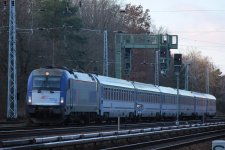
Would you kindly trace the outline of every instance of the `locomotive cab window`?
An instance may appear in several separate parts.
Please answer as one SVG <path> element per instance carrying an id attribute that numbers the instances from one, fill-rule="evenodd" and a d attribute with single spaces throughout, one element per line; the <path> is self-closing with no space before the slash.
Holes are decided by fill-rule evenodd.
<path id="1" fill-rule="evenodd" d="M 33 89 L 36 90 L 60 90 L 60 77 L 54 76 L 34 76 L 33 81 Z"/>

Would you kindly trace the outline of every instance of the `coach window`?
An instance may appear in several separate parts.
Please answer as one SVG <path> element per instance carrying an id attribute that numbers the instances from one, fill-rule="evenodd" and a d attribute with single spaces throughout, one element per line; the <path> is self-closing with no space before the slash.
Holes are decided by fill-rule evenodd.
<path id="1" fill-rule="evenodd" d="M 114 89 L 114 100 L 117 100 L 117 89 Z"/>
<path id="2" fill-rule="evenodd" d="M 115 94 L 115 91 L 112 87 L 110 91 L 111 91 L 110 94 L 111 92 L 110 96 L 111 94 L 111 100 L 115 100 L 115 96 L 114 98 Z"/>
<path id="3" fill-rule="evenodd" d="M 133 95 L 132 91 L 129 91 L 129 97 L 130 101 L 133 101 Z"/>
<path id="4" fill-rule="evenodd" d="M 120 91 L 121 90 L 117 89 L 117 100 L 120 100 Z"/>
<path id="5" fill-rule="evenodd" d="M 169 103 L 171 106 L 172 102 L 172 98 L 174 97 L 170 96 L 169 99 Z"/>
<path id="6" fill-rule="evenodd" d="M 107 94 L 108 96 L 108 89 L 106 88 L 104 88 L 104 99 L 108 99 Z"/>
<path id="7" fill-rule="evenodd" d="M 133 101 L 133 95 L 132 91 L 129 91 L 129 100 L 132 101 Z"/>
<path id="8" fill-rule="evenodd" d="M 151 97 L 151 103 L 155 103 L 156 99 L 156 95 L 154 94 L 152 94 Z"/>
<path id="9" fill-rule="evenodd" d="M 130 98 L 130 91 L 127 91 L 127 100 L 130 101 L 131 101 Z"/>
<path id="10" fill-rule="evenodd" d="M 142 92 L 142 99 L 141 97 L 143 103 L 144 101 L 144 92 Z"/>
<path id="11" fill-rule="evenodd" d="M 159 94 L 156 94 L 156 102 L 157 104 L 161 102 L 160 101 Z"/>
<path id="12" fill-rule="evenodd" d="M 146 93 L 146 101 L 148 104 L 149 100 L 149 93 Z"/>
<path id="13" fill-rule="evenodd" d="M 156 103 L 160 103 L 158 102 L 159 100 L 160 99 L 158 94 L 154 94 L 154 95 L 156 102 Z"/>
<path id="14" fill-rule="evenodd" d="M 163 103 L 167 104 L 167 101 L 168 95 L 165 95 L 165 99 L 164 97 L 165 102 Z"/>
<path id="15" fill-rule="evenodd" d="M 105 93 L 104 91 L 105 95 L 105 99 L 109 100 L 109 88 L 105 88 Z"/>
<path id="16" fill-rule="evenodd" d="M 125 90 L 123 90 L 123 99 L 125 102 Z"/>
<path id="17" fill-rule="evenodd" d="M 112 88 L 109 88 L 109 100 L 110 100 L 114 99 L 112 97 L 112 92 L 113 94 Z"/>
<path id="18" fill-rule="evenodd" d="M 140 98 L 140 92 L 137 92 L 137 99 L 139 102 Z"/>
<path id="19" fill-rule="evenodd" d="M 152 103 L 156 103 L 157 101 L 157 95 L 156 94 L 152 94 L 153 99 Z"/>
<path id="20" fill-rule="evenodd" d="M 113 100 L 116 100 L 116 89 L 113 89 Z"/>
<path id="21" fill-rule="evenodd" d="M 120 90 L 116 89 L 116 100 L 119 100 L 119 91 Z"/>
<path id="22" fill-rule="evenodd" d="M 122 100 L 122 90 L 120 89 L 118 89 L 119 93 L 119 100 Z"/>
<path id="23" fill-rule="evenodd" d="M 146 103 L 148 103 L 148 93 L 146 93 L 145 96 L 146 100 L 145 98 Z"/>
<path id="24" fill-rule="evenodd" d="M 105 88 L 103 89 L 104 93 L 103 91 L 104 94 L 103 95 L 104 99 L 108 99 L 107 95 L 108 93 L 107 92 L 107 88 Z"/>
<path id="25" fill-rule="evenodd" d="M 170 100 L 171 96 L 170 94 L 167 98 L 167 99 L 166 103 L 169 104 L 170 104 Z"/>
<path id="26" fill-rule="evenodd" d="M 119 91 L 119 100 L 122 100 L 122 90 L 121 89 L 117 90 Z"/>
<path id="27" fill-rule="evenodd" d="M 143 91 L 142 96 L 142 101 L 145 102 L 145 93 Z"/>
<path id="28" fill-rule="evenodd" d="M 106 88 L 106 99 L 109 100 L 110 98 L 110 89 L 108 88 Z"/>
<path id="29" fill-rule="evenodd" d="M 180 104 L 184 105 L 185 104 L 185 100 L 183 96 L 180 96 Z"/>
<path id="30" fill-rule="evenodd" d="M 140 102 L 141 98 L 141 93 L 139 91 L 138 95 L 138 99 Z"/>
<path id="31" fill-rule="evenodd" d="M 143 101 L 146 102 L 146 93 L 143 93 Z"/>
<path id="32" fill-rule="evenodd" d="M 116 88 L 115 91 L 115 100 L 118 100 L 118 92 Z"/>
<path id="33" fill-rule="evenodd" d="M 152 102 L 156 104 L 157 102 L 157 94 L 153 94 L 154 98 L 154 102 Z"/>
<path id="34" fill-rule="evenodd" d="M 165 104 L 168 104 L 168 100 L 169 96 L 168 94 L 165 99 Z"/>
<path id="35" fill-rule="evenodd" d="M 103 88 L 102 93 L 103 97 L 102 95 L 103 99 L 106 99 L 106 88 Z"/>
<path id="36" fill-rule="evenodd" d="M 120 92 L 120 100 L 124 100 L 123 97 L 123 90 L 120 89 L 119 92 L 120 90 L 119 94 Z"/>
<path id="37" fill-rule="evenodd" d="M 104 99 L 108 99 L 108 88 L 104 88 Z"/>
<path id="38" fill-rule="evenodd" d="M 112 99 L 110 98 L 111 96 L 111 90 L 112 89 L 108 88 L 108 93 L 107 91 L 108 95 L 107 93 L 108 100 Z"/>
<path id="39" fill-rule="evenodd" d="M 108 88 L 107 95 L 108 100 L 110 100 L 110 88 Z"/>
<path id="40" fill-rule="evenodd" d="M 153 98 L 153 94 L 152 92 L 149 96 L 149 102 L 152 103 L 153 103 L 154 96 Z"/>
<path id="41" fill-rule="evenodd" d="M 152 92 L 151 96 L 151 100 L 150 100 L 152 104 L 154 99 L 154 94 Z"/>
<path id="42" fill-rule="evenodd" d="M 156 100 L 155 94 L 151 94 L 151 103 L 154 103 L 155 98 Z"/>
<path id="43" fill-rule="evenodd" d="M 149 93 L 149 103 L 151 103 L 151 93 Z"/>

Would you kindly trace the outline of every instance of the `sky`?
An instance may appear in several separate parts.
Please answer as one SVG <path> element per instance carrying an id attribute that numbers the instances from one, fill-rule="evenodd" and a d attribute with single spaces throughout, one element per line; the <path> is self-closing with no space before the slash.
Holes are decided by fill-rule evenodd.
<path id="1" fill-rule="evenodd" d="M 136 5 L 142 5 L 144 9 L 150 9 L 150 15 L 152 20 L 152 24 L 156 25 L 158 27 L 162 26 L 166 28 L 170 35 L 178 35 L 178 41 L 179 41 L 177 50 L 172 50 L 172 53 L 179 53 L 186 54 L 190 51 L 196 50 L 201 52 L 202 56 L 208 57 L 211 62 L 225 74 L 225 0 L 124 0 L 122 4 L 130 3 Z"/>

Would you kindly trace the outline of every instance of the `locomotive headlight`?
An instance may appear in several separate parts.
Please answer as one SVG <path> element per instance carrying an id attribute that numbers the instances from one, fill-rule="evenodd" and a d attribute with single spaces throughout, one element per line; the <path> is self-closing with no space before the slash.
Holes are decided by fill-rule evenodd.
<path id="1" fill-rule="evenodd" d="M 61 97 L 60 102 L 62 105 L 64 103 L 64 99 L 65 98 Z"/>
<path id="2" fill-rule="evenodd" d="M 31 103 L 32 101 L 32 99 L 30 95 L 28 98 L 28 103 Z"/>

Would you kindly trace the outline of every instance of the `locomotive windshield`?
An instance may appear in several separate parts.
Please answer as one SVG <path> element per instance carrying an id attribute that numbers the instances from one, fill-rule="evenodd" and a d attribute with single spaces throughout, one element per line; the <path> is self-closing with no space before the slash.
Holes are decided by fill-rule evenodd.
<path id="1" fill-rule="evenodd" d="M 60 77 L 54 76 L 34 76 L 33 79 L 33 89 L 36 90 L 60 90 Z"/>

